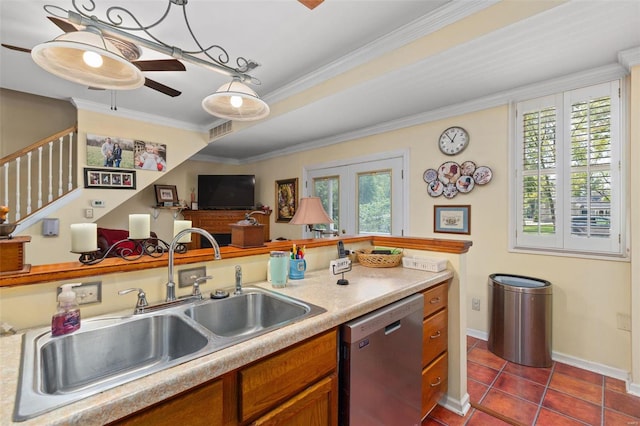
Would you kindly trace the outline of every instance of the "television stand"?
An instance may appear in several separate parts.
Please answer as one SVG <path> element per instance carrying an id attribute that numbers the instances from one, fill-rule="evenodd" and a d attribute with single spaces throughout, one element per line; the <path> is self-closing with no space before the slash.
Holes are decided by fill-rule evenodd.
<path id="1" fill-rule="evenodd" d="M 192 226 L 203 229 L 212 234 L 231 234 L 231 224 L 234 224 L 245 219 L 245 215 L 254 210 L 183 210 L 182 214 L 185 220 L 192 220 Z M 252 216 L 262 225 L 264 225 L 264 241 L 270 241 L 270 213 L 265 214 L 256 214 Z M 202 247 L 200 234 L 192 233 L 192 242 L 186 246 L 190 249 L 198 249 Z"/>

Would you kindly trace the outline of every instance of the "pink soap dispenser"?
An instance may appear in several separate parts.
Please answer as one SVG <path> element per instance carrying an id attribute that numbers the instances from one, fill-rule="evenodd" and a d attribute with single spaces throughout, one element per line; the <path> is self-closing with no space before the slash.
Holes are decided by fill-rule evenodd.
<path id="1" fill-rule="evenodd" d="M 61 286 L 62 291 L 58 296 L 58 306 L 57 313 L 53 315 L 52 319 L 51 330 L 52 336 L 58 336 L 72 333 L 80 328 L 80 312 L 76 298 L 76 294 L 71 288 L 80 284 L 65 284 Z"/>

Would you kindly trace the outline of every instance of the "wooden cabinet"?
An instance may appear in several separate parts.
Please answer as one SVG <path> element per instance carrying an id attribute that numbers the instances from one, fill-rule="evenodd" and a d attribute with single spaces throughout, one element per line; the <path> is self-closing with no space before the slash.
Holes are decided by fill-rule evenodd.
<path id="1" fill-rule="evenodd" d="M 150 425 L 158 426 L 183 424 L 193 426 L 220 426 L 224 425 L 223 414 L 223 379 L 217 379 L 201 386 L 157 404 L 111 424 L 119 426 Z M 204 411 L 201 407 L 208 407 Z"/>
<path id="2" fill-rule="evenodd" d="M 322 417 L 331 420 L 327 425 L 337 425 L 337 384 L 334 378 L 323 384 L 310 389 L 318 380 L 337 373 L 337 330 L 332 330 L 270 357 L 239 370 L 239 396 L 240 400 L 239 419 L 242 424 L 253 420 L 258 416 L 274 409 L 263 419 L 293 415 L 287 409 L 288 415 L 282 412 L 285 407 L 289 407 L 303 416 L 314 416 L 317 412 L 322 411 Z M 323 410 L 323 405 L 328 410 Z"/>
<path id="3" fill-rule="evenodd" d="M 422 412 L 423 418 L 432 410 L 447 390 L 448 368 L 447 360 L 448 332 L 448 312 L 447 308 L 448 280 L 424 291 L 423 333 Z"/>
<path id="4" fill-rule="evenodd" d="M 338 426 L 338 393 L 337 350 L 338 340 L 337 329 L 333 329 L 246 366 L 196 388 L 159 403 L 111 424 L 122 426 L 140 425 L 171 426 L 178 424 L 191 425 L 302 425 Z"/>
<path id="5" fill-rule="evenodd" d="M 182 214 L 185 220 L 192 220 L 192 226 L 203 229 L 214 235 L 218 234 L 231 235 L 231 225 L 245 219 L 245 215 L 252 210 L 183 210 Z M 264 215 L 255 213 L 252 217 L 256 219 L 263 226 L 264 236 L 264 241 L 270 241 L 270 212 Z M 201 248 L 201 235 L 193 233 L 189 248 L 194 249 Z"/>

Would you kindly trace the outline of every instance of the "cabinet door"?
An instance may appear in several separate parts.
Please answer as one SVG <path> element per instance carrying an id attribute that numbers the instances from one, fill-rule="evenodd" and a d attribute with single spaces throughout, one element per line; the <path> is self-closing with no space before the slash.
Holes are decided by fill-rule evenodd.
<path id="1" fill-rule="evenodd" d="M 268 426 L 272 425 L 285 426 L 289 425 L 294 426 L 302 425 L 309 426 L 336 426 L 338 423 L 338 380 L 336 374 L 332 374 L 313 385 L 255 421 L 251 425 L 262 426 Z"/>
<path id="2" fill-rule="evenodd" d="M 128 417 L 112 423 L 112 425 L 136 425 L 145 426 L 149 425 L 160 426 L 166 425 L 171 426 L 186 424 L 193 426 L 223 426 L 223 380 L 216 380 L 202 386 L 174 397 Z"/>
<path id="3" fill-rule="evenodd" d="M 306 341 L 291 349 L 286 350 L 239 371 L 240 403 L 240 421 L 244 422 L 277 405 L 297 394 L 319 379 L 337 370 L 337 331 L 333 330 L 324 334 Z"/>
<path id="4" fill-rule="evenodd" d="M 423 350 L 422 365 L 426 366 L 432 362 L 438 355 L 447 350 L 448 338 L 448 316 L 447 318 L 448 312 L 446 308 L 426 319 L 423 324 Z"/>
<path id="5" fill-rule="evenodd" d="M 424 418 L 436 405 L 447 390 L 448 376 L 448 361 L 447 359 L 448 353 L 446 352 L 441 355 L 431 364 L 422 371 L 422 417 Z"/>

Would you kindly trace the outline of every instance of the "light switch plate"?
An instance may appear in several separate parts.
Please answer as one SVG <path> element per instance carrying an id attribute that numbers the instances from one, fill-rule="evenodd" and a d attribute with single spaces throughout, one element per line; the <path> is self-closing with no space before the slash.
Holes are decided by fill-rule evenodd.
<path id="1" fill-rule="evenodd" d="M 206 276 L 206 265 L 201 267 L 192 268 L 188 269 L 185 269 L 178 271 L 178 284 L 180 288 L 185 287 L 191 286 L 197 278 Z"/>

